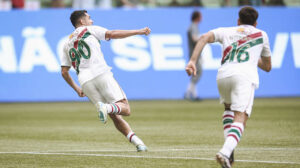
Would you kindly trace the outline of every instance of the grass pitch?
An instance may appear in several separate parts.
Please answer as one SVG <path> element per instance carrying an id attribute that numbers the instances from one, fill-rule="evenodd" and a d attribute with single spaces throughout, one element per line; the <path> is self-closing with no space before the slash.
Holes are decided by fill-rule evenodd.
<path id="1" fill-rule="evenodd" d="M 127 139 L 116 130 L 111 120 L 105 125 L 98 121 L 94 106 L 90 102 L 60 103 L 22 103 L 0 104 L 0 167 L 44 167 L 90 167 L 113 168 L 119 167 L 142 168 L 218 168 L 219 166 L 214 159 L 215 153 L 223 146 L 223 130 L 221 120 L 223 108 L 216 100 L 205 100 L 201 102 L 175 101 L 130 101 L 132 115 L 125 118 L 139 137 L 143 139 L 150 151 L 144 153 L 137 153 L 134 146 L 128 143 Z M 283 168 L 293 168 L 300 167 L 300 98 L 284 98 L 282 99 L 256 99 L 251 117 L 248 121 L 247 127 L 235 153 L 236 162 L 234 167 L 243 168 Z"/>

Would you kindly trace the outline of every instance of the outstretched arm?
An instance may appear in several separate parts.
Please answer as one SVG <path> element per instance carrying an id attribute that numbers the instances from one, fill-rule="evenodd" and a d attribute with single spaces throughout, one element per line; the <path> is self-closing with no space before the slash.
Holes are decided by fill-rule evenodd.
<path id="1" fill-rule="evenodd" d="M 136 30 L 108 30 L 105 35 L 105 39 L 115 39 L 124 38 L 135 35 L 146 35 L 150 34 L 151 30 L 150 28 L 146 27 L 145 28 Z"/>
<path id="2" fill-rule="evenodd" d="M 258 67 L 267 72 L 270 72 L 272 67 L 271 62 L 271 57 L 266 57 L 262 56 L 259 60 L 258 63 Z"/>
<path id="3" fill-rule="evenodd" d="M 211 43 L 214 42 L 214 34 L 211 32 L 209 32 L 201 36 L 196 45 L 193 51 L 191 58 L 186 67 L 186 71 L 189 76 L 192 75 L 196 76 L 196 62 L 198 59 L 198 58 L 204 47 L 207 43 Z"/>
<path id="4" fill-rule="evenodd" d="M 81 89 L 74 81 L 70 75 L 69 72 L 70 67 L 66 66 L 62 66 L 61 69 L 61 73 L 64 79 L 77 93 L 79 97 L 85 97 L 85 95 Z"/>

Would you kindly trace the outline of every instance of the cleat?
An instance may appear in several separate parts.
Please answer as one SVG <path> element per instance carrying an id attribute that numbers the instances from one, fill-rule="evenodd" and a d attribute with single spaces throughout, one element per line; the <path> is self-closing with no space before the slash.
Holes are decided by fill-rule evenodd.
<path id="1" fill-rule="evenodd" d="M 234 151 L 233 151 L 230 156 L 229 160 L 231 167 L 233 165 L 234 161 Z"/>
<path id="2" fill-rule="evenodd" d="M 107 109 L 104 103 L 100 102 L 98 102 L 97 105 L 97 109 L 99 113 L 98 116 L 101 122 L 105 124 L 107 121 Z"/>
<path id="3" fill-rule="evenodd" d="M 223 167 L 221 168 L 231 168 L 231 165 L 229 160 L 226 156 L 219 152 L 219 153 L 216 154 L 216 159 L 218 163 Z"/>
<path id="4" fill-rule="evenodd" d="M 143 145 L 137 145 L 136 148 L 137 148 L 137 152 L 144 152 L 148 151 L 147 146 Z"/>

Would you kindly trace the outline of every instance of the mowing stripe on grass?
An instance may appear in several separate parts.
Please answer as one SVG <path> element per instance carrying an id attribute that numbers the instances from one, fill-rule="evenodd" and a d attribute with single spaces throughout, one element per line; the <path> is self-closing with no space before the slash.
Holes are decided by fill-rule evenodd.
<path id="1" fill-rule="evenodd" d="M 202 160 L 209 161 L 216 160 L 213 158 L 208 158 L 190 157 L 177 157 L 159 156 L 150 156 L 132 155 L 127 155 L 109 154 L 83 154 L 77 153 L 79 154 L 73 153 L 56 153 L 38 152 L 0 152 L 0 154 L 22 154 L 41 155 L 56 155 L 75 156 L 88 156 L 107 157 L 112 157 L 131 158 L 135 158 L 154 159 L 175 159 L 194 160 Z M 281 164 L 295 164 L 300 165 L 300 163 L 299 162 L 295 162 L 277 161 L 270 161 L 252 160 L 236 160 L 236 162 L 240 162 L 257 163 L 262 163 Z"/>

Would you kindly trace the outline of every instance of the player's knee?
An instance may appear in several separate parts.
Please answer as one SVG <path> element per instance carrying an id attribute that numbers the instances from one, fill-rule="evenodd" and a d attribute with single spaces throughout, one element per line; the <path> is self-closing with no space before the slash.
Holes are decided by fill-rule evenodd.
<path id="1" fill-rule="evenodd" d="M 130 116 L 131 112 L 130 108 L 127 108 L 126 113 L 125 112 L 126 116 Z"/>

